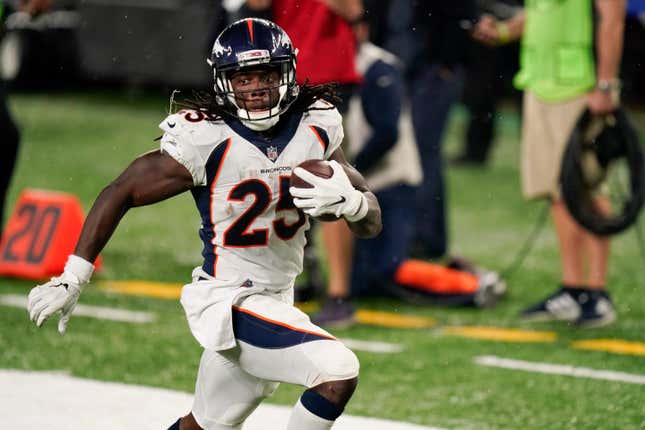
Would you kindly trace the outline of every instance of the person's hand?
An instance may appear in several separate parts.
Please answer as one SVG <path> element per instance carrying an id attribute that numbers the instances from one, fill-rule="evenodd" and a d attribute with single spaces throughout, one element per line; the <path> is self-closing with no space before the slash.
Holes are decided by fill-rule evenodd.
<path id="1" fill-rule="evenodd" d="M 21 0 L 19 9 L 24 12 L 28 13 L 30 15 L 35 16 L 47 11 L 51 9 L 54 0 Z"/>
<path id="2" fill-rule="evenodd" d="M 498 21 L 492 16 L 484 13 L 476 24 L 472 32 L 472 37 L 479 42 L 489 46 L 495 46 L 498 44 L 500 36 L 498 28 Z"/>
<path id="3" fill-rule="evenodd" d="M 60 311 L 61 315 L 58 325 L 58 331 L 62 334 L 65 332 L 67 323 L 76 304 L 81 291 L 79 284 L 64 273 L 59 277 L 55 277 L 45 284 L 37 286 L 31 290 L 28 299 L 28 308 L 30 319 L 39 327 L 51 316 Z"/>
<path id="4" fill-rule="evenodd" d="M 588 107 L 590 111 L 593 115 L 601 115 L 609 113 L 615 110 L 617 106 L 617 102 L 614 98 L 611 91 L 604 91 L 597 88 L 587 94 L 587 101 Z"/>
<path id="5" fill-rule="evenodd" d="M 325 214 L 333 214 L 338 217 L 344 216 L 348 221 L 353 222 L 360 220 L 367 214 L 367 200 L 363 193 L 354 188 L 343 168 L 337 161 L 331 159 L 330 164 L 334 174 L 329 178 L 321 178 L 301 168 L 295 168 L 293 173 L 312 185 L 312 188 L 302 188 L 290 187 L 290 192 L 293 198 L 294 205 L 310 216 L 316 217 Z"/>
<path id="6" fill-rule="evenodd" d="M 326 5 L 328 9 L 341 17 L 350 23 L 354 23 L 362 17 L 364 12 L 362 0 L 317 0 Z"/>
<path id="7" fill-rule="evenodd" d="M 47 283 L 34 287 L 28 295 L 28 309 L 30 320 L 40 327 L 46 320 L 57 312 L 62 312 L 58 325 L 59 334 L 64 334 L 69 320 L 79 298 L 83 285 L 89 281 L 94 268 L 92 264 L 77 256 L 71 255 L 68 260 L 62 275 L 53 278 Z"/>
<path id="8" fill-rule="evenodd" d="M 257 11 L 258 10 L 265 10 L 270 8 L 273 1 L 269 0 L 246 0 L 246 4 L 249 9 Z"/>

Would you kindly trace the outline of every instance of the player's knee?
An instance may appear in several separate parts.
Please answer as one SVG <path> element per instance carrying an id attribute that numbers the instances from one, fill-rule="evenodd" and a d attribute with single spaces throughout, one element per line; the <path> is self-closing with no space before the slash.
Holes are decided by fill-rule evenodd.
<path id="1" fill-rule="evenodd" d="M 196 421 L 192 413 L 192 412 L 180 419 L 179 430 L 203 430 Z M 173 428 L 172 426 L 169 430 Z"/>
<path id="2" fill-rule="evenodd" d="M 358 377 L 360 367 L 358 359 L 354 353 L 340 342 L 335 341 L 324 344 L 324 349 L 315 354 L 315 360 L 319 373 L 315 379 L 315 385 L 332 381 L 343 381 Z"/>
<path id="3" fill-rule="evenodd" d="M 353 394 L 358 383 L 358 376 L 344 380 L 332 381 L 321 384 L 313 388 L 312 389 L 338 407 L 343 408 L 347 403 Z"/>

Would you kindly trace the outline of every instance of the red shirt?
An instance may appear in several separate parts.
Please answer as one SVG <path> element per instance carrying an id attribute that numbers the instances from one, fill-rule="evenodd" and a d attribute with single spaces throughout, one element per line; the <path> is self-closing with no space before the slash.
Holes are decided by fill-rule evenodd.
<path id="1" fill-rule="evenodd" d="M 356 42 L 350 26 L 343 18 L 333 12 L 320 0 L 272 0 L 272 11 L 275 23 L 284 29 L 291 39 L 294 47 L 299 50 L 297 57 L 297 80 L 300 85 L 308 78 L 310 84 L 319 84 L 331 82 L 337 82 L 342 84 L 359 83 L 361 78 L 355 66 Z"/>

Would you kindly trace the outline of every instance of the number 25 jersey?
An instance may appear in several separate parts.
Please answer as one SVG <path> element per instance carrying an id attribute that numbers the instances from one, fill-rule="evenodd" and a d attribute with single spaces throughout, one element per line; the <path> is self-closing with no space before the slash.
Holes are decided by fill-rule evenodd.
<path id="1" fill-rule="evenodd" d="M 294 206 L 288 190 L 292 169 L 306 159 L 327 159 L 340 145 L 343 138 L 342 120 L 337 110 L 322 102 L 317 102 L 309 112 L 284 114 L 275 134 L 269 139 L 257 132 L 250 130 L 237 120 L 227 118 L 212 120 L 197 111 L 181 111 L 167 117 L 159 126 L 165 132 L 161 139 L 161 150 L 186 167 L 193 177 L 194 185 L 192 193 L 201 217 L 200 237 L 203 243 L 203 271 L 226 284 L 241 284 L 248 280 L 254 284 L 277 290 L 290 287 L 302 268 L 305 232 L 309 227 L 308 217 Z"/>

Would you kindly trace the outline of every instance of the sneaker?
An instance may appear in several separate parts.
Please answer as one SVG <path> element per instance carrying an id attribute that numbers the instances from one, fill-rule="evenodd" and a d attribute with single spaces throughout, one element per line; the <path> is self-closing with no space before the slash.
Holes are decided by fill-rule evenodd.
<path id="1" fill-rule="evenodd" d="M 489 308 L 495 306 L 498 301 L 505 295 L 507 289 L 506 282 L 500 277 L 498 273 L 479 268 L 476 273 L 479 281 L 479 285 L 477 290 L 474 295 L 473 301 L 475 305 L 480 308 Z"/>
<path id="2" fill-rule="evenodd" d="M 615 321 L 616 315 L 612 301 L 606 291 L 592 291 L 579 294 L 578 299 L 582 310 L 580 316 L 574 321 L 574 325 L 581 328 L 587 328 L 600 327 L 608 325 Z"/>
<path id="3" fill-rule="evenodd" d="M 447 258 L 446 267 L 457 270 L 473 274 L 478 278 L 478 288 L 473 297 L 473 303 L 476 307 L 483 308 L 489 308 L 495 306 L 498 301 L 505 295 L 507 288 L 506 282 L 501 277 L 498 273 L 476 265 L 462 257 L 451 256 Z"/>
<path id="4" fill-rule="evenodd" d="M 561 288 L 542 301 L 522 311 L 520 315 L 524 320 L 538 321 L 561 320 L 573 322 L 577 320 L 581 315 L 582 311 L 580 304 L 576 300 L 566 289 Z"/>
<path id="5" fill-rule="evenodd" d="M 317 325 L 338 328 L 345 328 L 355 324 L 355 308 L 350 300 L 341 298 L 330 298 L 332 297 L 326 299 L 320 311 L 312 317 L 312 322 Z"/>

